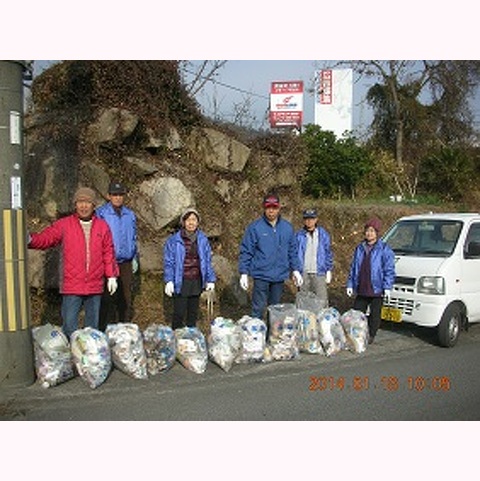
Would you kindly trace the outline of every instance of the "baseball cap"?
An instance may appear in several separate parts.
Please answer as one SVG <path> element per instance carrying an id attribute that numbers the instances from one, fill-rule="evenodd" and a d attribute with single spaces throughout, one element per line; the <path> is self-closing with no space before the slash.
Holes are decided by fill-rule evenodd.
<path id="1" fill-rule="evenodd" d="M 278 196 L 277 196 L 273 194 L 268 194 L 270 195 L 265 196 L 263 200 L 263 206 L 266 207 L 280 207 L 280 202 Z"/>
<path id="2" fill-rule="evenodd" d="M 126 194 L 127 190 L 125 186 L 119 182 L 111 182 L 108 189 L 108 193 L 111 194 Z"/>
<path id="3" fill-rule="evenodd" d="M 303 211 L 303 218 L 305 219 L 310 218 L 314 218 L 318 217 L 316 209 L 307 209 Z"/>

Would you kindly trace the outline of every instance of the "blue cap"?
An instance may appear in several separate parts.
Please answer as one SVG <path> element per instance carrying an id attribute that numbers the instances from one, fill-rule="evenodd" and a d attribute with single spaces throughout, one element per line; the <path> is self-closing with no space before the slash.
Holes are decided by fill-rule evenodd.
<path id="1" fill-rule="evenodd" d="M 305 219 L 310 218 L 314 218 L 318 217 L 316 209 L 307 209 L 303 211 L 303 218 Z"/>

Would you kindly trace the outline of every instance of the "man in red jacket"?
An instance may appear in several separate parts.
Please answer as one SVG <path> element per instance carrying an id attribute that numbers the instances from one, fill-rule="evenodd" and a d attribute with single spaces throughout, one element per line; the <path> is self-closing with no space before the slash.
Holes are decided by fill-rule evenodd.
<path id="1" fill-rule="evenodd" d="M 95 216 L 94 212 L 95 204 L 95 193 L 92 189 L 85 187 L 80 187 L 74 195 L 75 212 L 54 222 L 48 227 L 38 233 L 33 233 L 29 236 L 28 248 L 45 250 L 58 245 L 61 246 L 60 292 L 62 296 L 62 303 L 61 312 L 63 323 L 63 330 L 68 338 L 78 327 L 78 318 L 83 304 L 85 311 L 85 327 L 90 327 L 98 329 L 100 303 L 104 285 L 104 277 L 108 279 L 107 284 L 108 290 L 112 295 L 116 290 L 119 271 L 115 256 L 112 234 L 108 225 L 105 221 Z"/>

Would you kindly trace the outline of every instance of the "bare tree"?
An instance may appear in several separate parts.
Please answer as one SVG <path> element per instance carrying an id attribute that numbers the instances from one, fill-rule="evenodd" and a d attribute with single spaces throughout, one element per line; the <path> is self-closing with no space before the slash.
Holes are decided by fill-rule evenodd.
<path id="1" fill-rule="evenodd" d="M 213 81 L 219 70 L 226 64 L 227 60 L 204 60 L 199 66 L 195 68 L 190 61 L 180 61 L 180 64 L 183 71 L 194 76 L 191 81 L 185 83 L 188 93 L 193 97 L 195 97 L 197 93 L 201 91 L 207 82 Z"/>

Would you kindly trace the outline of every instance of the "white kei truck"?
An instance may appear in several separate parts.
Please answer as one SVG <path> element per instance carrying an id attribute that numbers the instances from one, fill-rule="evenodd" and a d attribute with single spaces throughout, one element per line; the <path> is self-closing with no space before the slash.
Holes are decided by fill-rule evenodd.
<path id="1" fill-rule="evenodd" d="M 452 347 L 457 343 L 461 330 L 467 330 L 469 323 L 480 322 L 480 214 L 472 213 L 431 213 L 420 215 L 413 215 L 400 218 L 381 237 L 394 250 L 396 275 L 389 302 L 385 300 L 382 310 L 382 319 L 386 321 L 411 323 L 421 326 L 436 328 L 438 336 L 438 345 L 445 347 Z"/>

